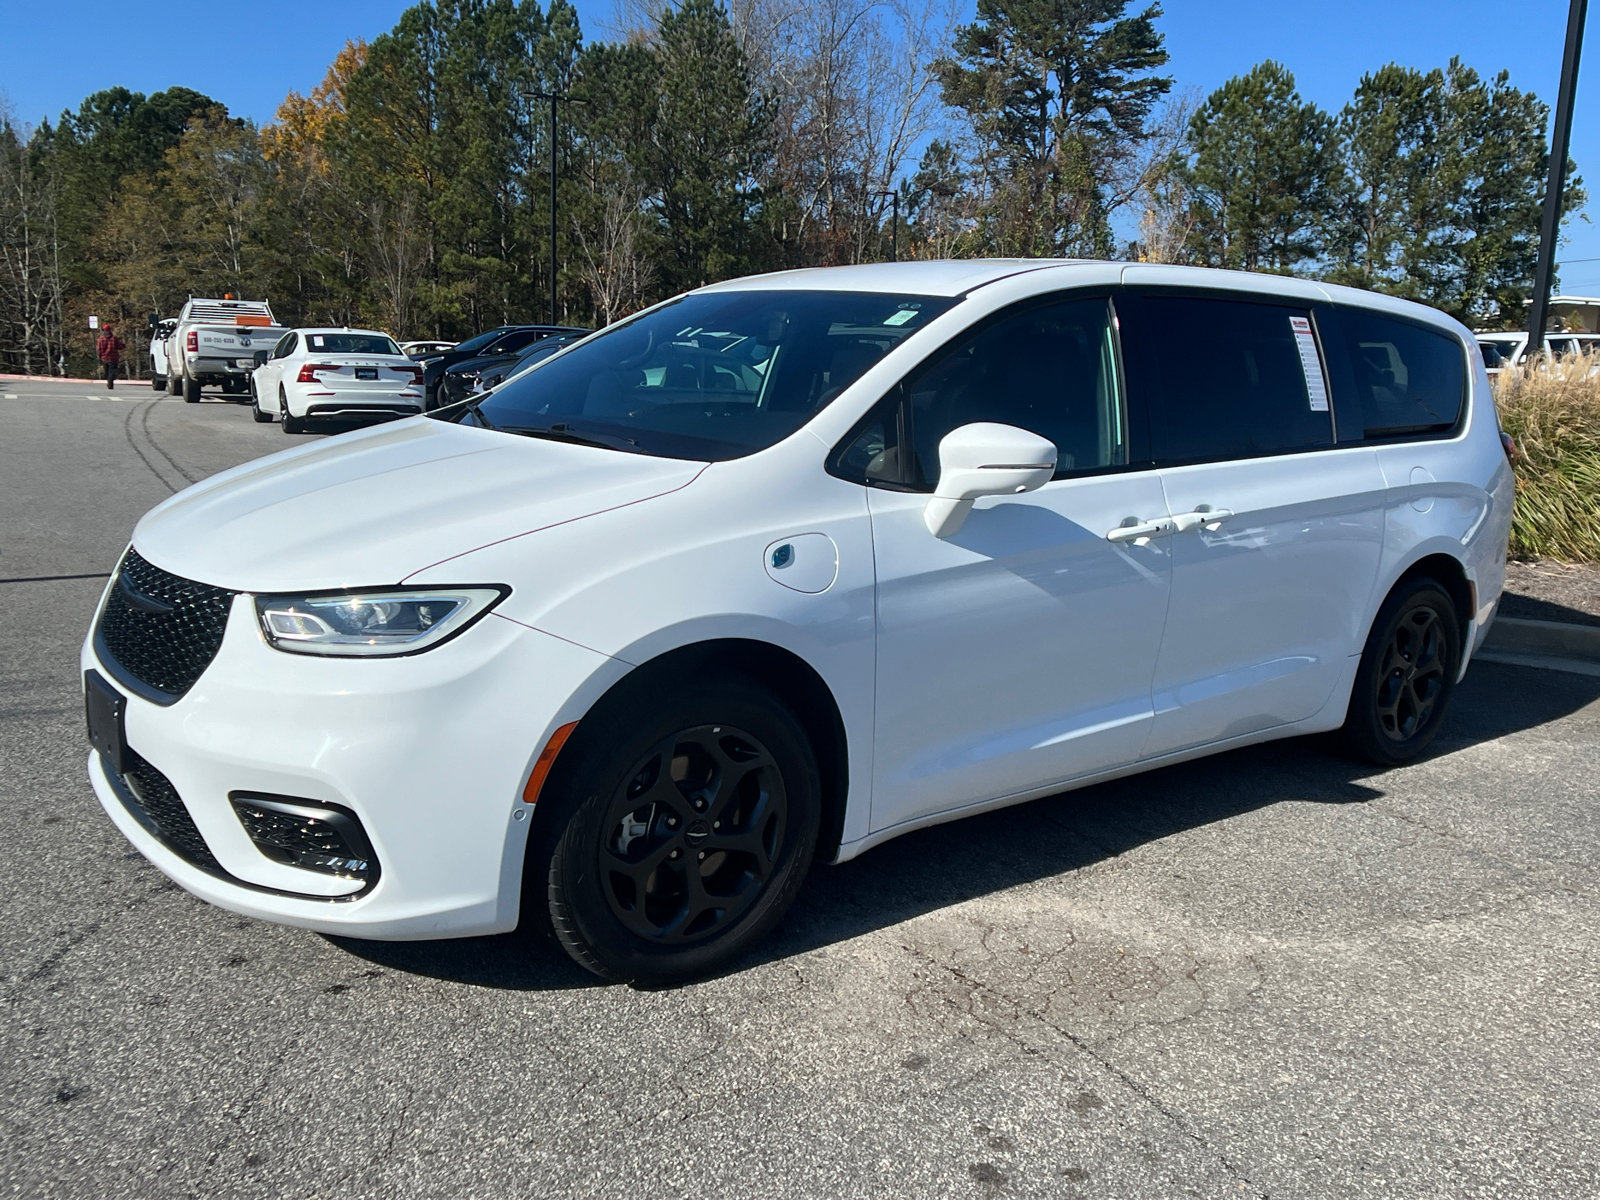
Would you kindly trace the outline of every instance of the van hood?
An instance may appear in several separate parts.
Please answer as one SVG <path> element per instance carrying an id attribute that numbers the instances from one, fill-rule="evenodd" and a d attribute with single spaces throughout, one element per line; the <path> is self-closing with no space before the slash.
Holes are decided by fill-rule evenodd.
<path id="1" fill-rule="evenodd" d="M 313 443 L 233 468 L 175 495 L 148 513 L 136 526 L 133 543 L 148 561 L 179 576 L 226 588 L 257 593 L 395 584 L 425 567 L 502 540 L 675 491 L 693 481 L 706 465 L 512 435 L 419 417 Z"/>

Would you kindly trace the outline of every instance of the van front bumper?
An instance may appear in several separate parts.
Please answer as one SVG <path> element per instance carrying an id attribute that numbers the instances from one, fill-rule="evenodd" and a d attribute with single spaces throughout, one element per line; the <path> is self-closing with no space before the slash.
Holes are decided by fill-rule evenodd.
<path id="1" fill-rule="evenodd" d="M 508 932 L 518 924 L 523 851 L 532 814 L 520 797 L 535 757 L 593 677 L 616 669 L 614 660 L 490 613 L 461 635 L 419 655 L 373 660 L 286 654 L 267 645 L 256 628 L 252 596 L 238 595 L 216 658 L 182 699 L 164 706 L 132 693 L 96 654 L 91 634 L 81 654 L 82 669 L 97 671 L 125 697 L 126 746 L 171 785 L 204 845 L 197 853 L 157 836 L 141 817 L 137 793 L 93 750 L 88 765 L 93 788 L 110 818 L 144 856 L 186 890 L 218 906 L 244 915 L 332 934 L 399 941 Z M 269 859 L 249 836 L 230 797 L 242 793 L 342 809 L 359 822 L 375 858 L 374 881 L 334 876 Z"/>

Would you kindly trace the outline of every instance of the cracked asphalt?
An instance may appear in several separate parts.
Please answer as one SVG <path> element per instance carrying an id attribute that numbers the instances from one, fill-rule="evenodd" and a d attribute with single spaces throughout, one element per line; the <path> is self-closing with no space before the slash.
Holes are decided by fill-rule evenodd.
<path id="1" fill-rule="evenodd" d="M 1433 755 L 1402 771 L 1374 772 L 1314 738 L 1250 749 L 907 836 L 841 868 L 817 869 L 793 914 L 757 955 L 722 977 L 667 992 L 600 985 L 547 945 L 522 937 L 404 945 L 330 939 L 237 917 L 195 901 L 148 865 L 104 817 L 87 784 L 76 652 L 104 580 L 138 515 L 186 482 L 290 443 L 220 400 L 190 407 L 125 384 L 112 400 L 83 385 L 0 384 L 0 401 L 0 879 L 0 1194 L 63 1197 L 1201 1197 L 1600 1197 L 1600 760 L 1600 679 L 1489 663 L 1473 667 Z"/>

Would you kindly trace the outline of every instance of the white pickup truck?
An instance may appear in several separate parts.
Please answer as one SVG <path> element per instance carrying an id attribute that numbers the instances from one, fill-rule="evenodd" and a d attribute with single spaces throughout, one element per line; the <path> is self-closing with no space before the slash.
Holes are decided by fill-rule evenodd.
<path id="1" fill-rule="evenodd" d="M 150 384 L 154 391 L 165 391 L 168 385 L 167 351 L 171 343 L 171 338 L 177 323 L 174 318 L 161 318 L 153 313 L 150 319 L 151 338 L 149 347 L 150 363 Z"/>
<path id="2" fill-rule="evenodd" d="M 240 301 L 232 299 L 198 299 L 190 297 L 179 314 L 174 331 L 166 343 L 166 366 L 168 387 L 175 393 L 181 389 L 185 402 L 199 403 L 202 385 L 219 386 L 225 394 L 247 395 L 255 361 L 255 351 L 270 350 L 287 330 L 276 323 L 267 302 Z"/>

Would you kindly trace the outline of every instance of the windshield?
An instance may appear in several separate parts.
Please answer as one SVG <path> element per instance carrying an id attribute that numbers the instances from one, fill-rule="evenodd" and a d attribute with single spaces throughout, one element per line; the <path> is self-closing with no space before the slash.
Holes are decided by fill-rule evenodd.
<path id="1" fill-rule="evenodd" d="M 465 342 L 457 342 L 454 352 L 458 354 L 469 354 L 476 350 L 481 350 L 496 338 L 505 332 L 508 326 L 502 325 L 497 325 L 492 329 L 486 329 L 476 337 L 469 337 Z"/>
<path id="2" fill-rule="evenodd" d="M 389 338 L 381 335 L 346 333 L 307 334 L 308 349 L 324 353 L 339 354 L 384 355 L 402 356 L 396 344 Z"/>
<path id="3" fill-rule="evenodd" d="M 557 433 L 661 456 L 712 461 L 736 458 L 770 446 L 799 428 L 899 343 L 958 302 L 956 298 L 808 291 L 739 291 L 688 295 L 640 316 L 510 380 L 482 400 L 479 412 L 457 410 L 452 416 L 509 432 Z"/>

